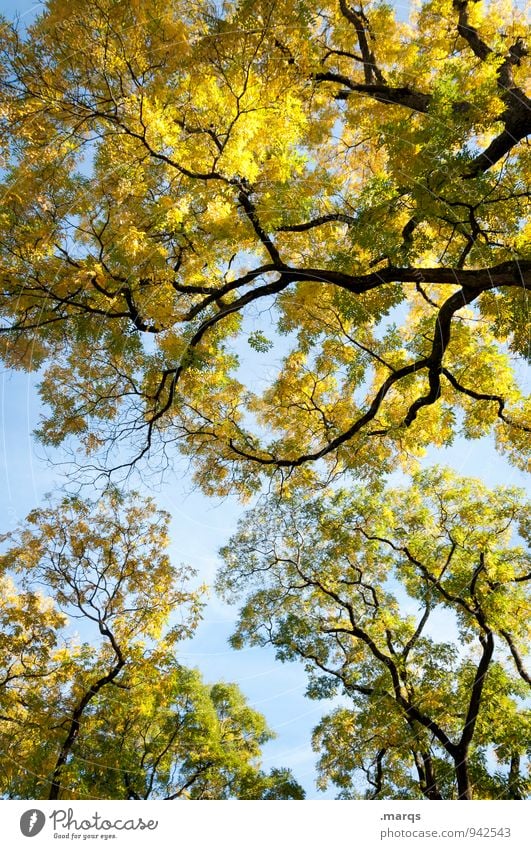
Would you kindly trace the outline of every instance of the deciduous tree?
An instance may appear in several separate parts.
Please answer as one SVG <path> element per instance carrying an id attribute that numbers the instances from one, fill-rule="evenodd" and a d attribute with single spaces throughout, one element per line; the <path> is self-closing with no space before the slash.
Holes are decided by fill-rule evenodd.
<path id="1" fill-rule="evenodd" d="M 167 554 L 169 515 L 156 510 L 152 501 L 112 491 L 95 503 L 68 498 L 57 505 L 33 511 L 19 531 L 9 535 L 9 548 L 0 559 L 2 574 L 1 617 L 5 632 L 0 648 L 0 728 L 2 772 L 1 793 L 10 798 L 301 798 L 305 795 L 288 770 L 274 769 L 268 775 L 260 767 L 261 746 L 273 736 L 262 715 L 250 708 L 235 684 L 204 684 L 198 671 L 185 668 L 178 660 L 178 642 L 194 632 L 202 608 L 201 591 L 187 588 L 193 571 L 186 567 L 174 568 Z"/>
<path id="2" fill-rule="evenodd" d="M 323 785 L 335 781 L 344 795 L 374 798 L 524 798 L 530 794 L 529 754 L 531 723 L 528 704 L 531 681 L 528 664 L 531 562 L 525 543 L 529 534 L 529 510 L 518 491 L 503 486 L 491 492 L 477 480 L 464 479 L 444 469 L 417 473 L 410 488 L 385 489 L 383 485 L 335 492 L 329 496 L 270 500 L 250 512 L 224 552 L 225 566 L 218 583 L 230 599 L 244 600 L 232 644 L 274 645 L 281 660 L 303 659 L 310 678 L 308 694 L 317 699 L 339 692 L 348 702 L 323 719 L 314 734 Z"/>
<path id="3" fill-rule="evenodd" d="M 310 685 L 319 694 L 335 677 L 353 704 L 324 721 L 316 733 L 323 773 L 352 794 L 360 769 L 374 795 L 468 796 L 527 793 L 526 752 L 516 722 L 527 723 L 519 698 L 528 685 L 523 617 L 528 573 L 497 521 L 513 522 L 514 497 L 501 491 L 490 497 L 478 484 L 418 477 L 408 500 L 379 488 L 384 475 L 434 446 L 490 434 L 512 462 L 528 467 L 529 407 L 519 380 L 521 360 L 528 357 L 527 287 L 530 280 L 528 207 L 530 104 L 525 88 L 528 60 L 526 21 L 517 3 L 467 0 L 426 0 L 406 23 L 383 1 L 246 0 L 220 3 L 149 0 L 50 0 L 27 33 L 3 23 L 0 74 L 3 211 L 0 215 L 0 299 L 2 354 L 8 366 L 41 371 L 40 395 L 47 406 L 39 437 L 52 447 L 73 439 L 83 465 L 111 472 L 145 459 L 151 472 L 165 468 L 175 448 L 192 458 L 197 481 L 207 493 L 256 493 L 265 474 L 279 473 L 286 501 L 271 507 L 279 527 L 271 528 L 266 511 L 255 514 L 257 554 L 239 537 L 231 588 L 246 570 L 263 569 L 267 586 L 249 600 L 242 617 L 241 638 L 261 640 L 260 621 L 284 657 L 302 656 L 326 674 Z M 128 758 L 128 795 L 173 794 L 180 788 L 205 795 L 207 778 L 219 793 L 290 792 L 290 778 L 278 773 L 277 789 L 259 772 L 226 776 L 210 748 L 200 763 L 162 755 L 172 723 L 186 720 L 181 698 L 156 693 L 146 716 L 122 716 L 116 685 L 123 675 L 120 638 L 101 632 L 101 648 L 69 650 L 70 664 L 43 678 L 35 713 L 68 697 L 68 721 L 45 754 L 53 794 L 90 779 L 73 756 L 91 737 L 78 734 L 77 722 L 95 714 L 91 734 L 105 736 L 104 718 L 116 719 L 113 738 Z M 79 574 L 56 608 L 7 584 L 6 616 L 19 623 L 33 605 L 40 657 L 28 655 L 28 635 L 14 625 L 6 649 L 6 675 L 53 668 L 61 604 L 87 604 Z M 368 490 L 320 501 L 302 493 L 342 472 L 373 481 Z M 441 641 L 427 629 L 434 608 L 452 610 L 459 633 L 455 641 Z M 220 704 L 192 681 L 189 704 L 203 704 L 215 730 Z M 333 734 L 347 744 L 356 732 L 358 748 L 342 767 L 335 757 Z M 4 716 L 25 715 L 29 709 L 7 685 Z M 431 499 L 431 486 L 459 517 L 458 530 Z M 423 607 L 414 622 L 400 606 L 405 594 Z M 128 627 L 135 646 L 144 626 L 135 609 Z M 260 534 L 285 554 L 278 560 L 258 545 Z M 458 490 L 484 537 L 452 498 Z M 159 595 L 145 602 L 165 622 Z M 501 778 L 490 768 L 493 745 L 500 759 Z M 102 668 L 110 680 L 89 696 Z M 185 786 L 195 769 L 201 772 L 195 792 Z M 186 686 L 178 666 L 167 677 Z M 351 729 L 375 728 L 370 739 Z"/>
<path id="4" fill-rule="evenodd" d="M 40 393 L 52 411 L 39 432 L 47 444 L 78 436 L 89 453 L 120 440 L 130 454 L 101 456 L 96 465 L 117 466 L 146 456 L 167 463 L 174 443 L 194 458 L 198 480 L 207 492 L 256 489 L 260 473 L 280 469 L 293 479 L 311 476 L 312 461 L 321 460 L 332 469 L 382 473 L 423 450 L 426 443 L 447 444 L 461 431 L 470 439 L 492 432 L 512 461 L 526 465 L 529 425 L 513 359 L 529 354 L 526 314 L 531 265 L 526 253 L 530 111 L 525 85 L 527 56 L 525 19 L 517 4 L 466 0 L 428 0 L 407 24 L 384 2 L 294 0 L 183 4 L 178 0 L 51 0 L 25 35 L 4 24 L 0 74 L 4 167 L 0 236 L 3 355 L 11 366 L 44 369 Z M 259 370 L 278 334 L 285 334 L 280 367 L 264 371 L 267 386 L 237 368 L 248 341 Z"/>

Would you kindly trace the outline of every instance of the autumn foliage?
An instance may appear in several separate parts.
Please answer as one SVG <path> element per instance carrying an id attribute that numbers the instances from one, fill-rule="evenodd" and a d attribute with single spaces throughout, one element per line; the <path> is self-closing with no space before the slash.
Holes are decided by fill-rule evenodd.
<path id="1" fill-rule="evenodd" d="M 166 474 L 177 456 L 188 456 L 194 480 L 207 495 L 252 497 L 266 488 L 273 500 L 251 519 L 262 538 L 236 537 L 242 556 L 221 579 L 230 596 L 240 575 L 253 574 L 273 537 L 282 555 L 267 564 L 266 587 L 247 597 L 236 642 L 270 640 L 283 658 L 304 657 L 315 688 L 337 679 L 354 706 L 327 718 L 316 731 L 323 782 L 335 781 L 346 795 L 521 798 L 528 793 L 527 715 L 519 703 L 530 678 L 525 665 L 529 570 L 519 558 L 519 495 L 419 469 L 425 450 L 485 436 L 519 469 L 529 468 L 529 405 L 523 382 L 529 354 L 527 287 L 531 281 L 528 218 L 531 111 L 526 19 L 521 4 L 500 0 L 429 0 L 414 7 L 409 22 L 380 0 L 245 0 L 220 4 L 201 0 L 50 0 L 26 32 L 4 21 L 1 30 L 0 352 L 8 367 L 37 371 L 44 412 L 37 436 L 51 449 L 69 447 L 75 454 L 72 478 L 119 481 L 135 468 L 150 476 Z M 121 748 L 130 784 L 109 783 L 105 793 L 176 795 L 194 766 L 179 767 L 179 786 L 163 756 L 150 774 L 138 770 L 140 724 L 154 722 L 162 735 L 183 691 L 207 702 L 215 728 L 219 696 L 175 666 L 162 677 L 178 694 L 175 703 L 154 690 L 146 717 L 131 719 L 117 700 L 112 746 Z M 66 692 L 55 656 L 65 602 L 52 568 L 45 576 L 57 604 L 50 605 L 5 579 L 5 617 L 13 629 L 5 651 L 27 657 L 14 623 L 34 617 L 40 656 L 26 663 L 47 669 L 42 685 Z M 70 723 L 91 704 L 89 736 L 107 734 L 92 696 L 80 707 L 94 685 L 111 701 L 116 690 L 95 675 L 122 676 L 121 653 L 102 629 L 104 656 L 71 647 Z M 85 745 L 72 724 L 62 738 L 51 718 L 43 715 L 52 792 L 59 795 L 66 781 L 92 793 L 90 770 L 69 773 L 71 747 Z M 148 640 L 182 601 L 172 602 L 173 573 L 163 566 L 167 609 L 158 609 L 159 595 L 137 602 L 147 617 L 116 619 L 132 654 L 144 628 Z M 424 625 L 437 607 L 458 622 L 452 645 L 423 634 Z M 19 746 L 21 700 L 6 689 L 6 734 Z M 276 793 L 258 768 L 246 785 L 239 764 L 236 795 Z M 289 536 L 301 521 L 320 558 L 320 579 L 302 561 L 307 539 Z M 385 488 L 386 475 L 398 471 L 417 475 L 407 496 Z M 131 692 L 140 698 L 150 674 L 138 659 Z M 351 760 L 338 764 L 333 739 L 357 746 Z M 146 593 L 141 564 L 126 593 Z M 418 621 L 401 611 L 404 595 L 421 609 Z M 231 794 L 208 767 L 213 795 Z M 250 720 L 257 742 L 266 734 L 256 716 Z M 282 793 L 297 793 L 281 770 Z M 264 609 L 270 612 L 268 640 L 262 635 Z M 502 772 L 490 768 L 494 748 Z M 368 743 L 359 727 L 375 730 Z M 240 698 L 231 691 L 229 714 Z"/>
<path id="2" fill-rule="evenodd" d="M 244 2 L 216 6 L 158 2 L 58 2 L 51 2 L 25 38 L 5 26 L 1 75 L 3 97 L 4 207 L 0 227 L 4 357 L 14 367 L 43 368 L 41 393 L 51 412 L 42 424 L 41 437 L 52 445 L 74 435 L 89 453 L 121 441 L 130 463 L 149 454 L 151 465 L 169 463 L 174 444 L 193 457 L 198 480 L 208 492 L 226 492 L 233 482 L 247 492 L 257 488 L 259 472 L 281 469 L 295 477 L 311 477 L 310 462 L 322 458 L 329 468 L 384 471 L 423 451 L 425 444 L 449 444 L 457 432 L 472 438 L 491 432 L 512 461 L 526 464 L 526 406 L 510 357 L 528 355 L 525 288 L 531 269 L 525 255 L 528 148 L 522 140 L 529 128 L 524 17 L 508 4 L 439 0 L 422 5 L 413 23 L 402 22 L 386 4 Z M 258 382 L 241 369 L 247 341 L 257 356 L 250 368 L 256 371 L 280 333 L 280 366 Z M 121 465 L 112 454 L 102 453 L 99 464 Z"/>
<path id="3" fill-rule="evenodd" d="M 261 746 L 273 736 L 262 715 L 248 706 L 237 686 L 228 683 L 204 684 L 198 671 L 185 667 L 178 659 L 179 643 L 193 634 L 200 620 L 204 588 L 190 589 L 191 568 L 173 566 L 167 553 L 169 515 L 157 510 L 151 500 L 112 491 L 96 503 L 70 498 L 30 513 L 25 524 L 8 536 L 8 549 L 0 559 L 2 595 L 0 613 L 4 633 L 0 650 L 0 738 L 2 754 L 1 794 L 9 798 L 221 799 L 226 798 L 301 798 L 304 794 L 287 769 L 275 769 L 266 774 L 260 767 Z"/>

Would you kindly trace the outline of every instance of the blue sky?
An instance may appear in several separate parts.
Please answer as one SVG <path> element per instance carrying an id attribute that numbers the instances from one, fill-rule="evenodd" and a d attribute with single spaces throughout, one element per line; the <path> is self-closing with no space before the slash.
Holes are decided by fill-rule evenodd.
<path id="1" fill-rule="evenodd" d="M 189 665 L 199 667 L 207 681 L 223 680 L 238 682 L 251 704 L 264 713 L 270 725 L 278 734 L 277 740 L 267 745 L 264 752 L 265 766 L 291 766 L 297 779 L 306 787 L 309 798 L 324 798 L 315 789 L 314 755 L 310 743 L 311 730 L 330 705 L 322 702 L 313 702 L 305 698 L 305 674 L 299 665 L 278 663 L 271 651 L 256 648 L 235 652 L 227 644 L 236 612 L 212 596 L 195 638 L 181 647 L 181 659 Z M 1 503 L 3 520 L 0 533 L 7 531 L 42 501 L 45 492 L 55 492 L 62 484 L 59 470 L 48 462 L 43 448 L 34 441 L 32 432 L 38 422 L 40 412 L 35 375 L 6 373 L 0 374 L 0 463 Z M 175 561 L 191 563 L 198 571 L 198 581 L 213 582 L 217 566 L 217 551 L 233 531 L 243 508 L 235 499 L 216 500 L 208 499 L 193 491 L 183 463 L 155 494 L 158 504 L 172 514 L 172 551 Z M 524 476 L 505 462 L 486 440 L 472 443 L 458 440 L 452 449 L 429 451 L 426 462 L 451 464 L 459 473 L 480 476 L 489 484 L 508 483 L 524 486 Z M 0 11 L 9 18 L 17 14 L 28 21 L 42 4 L 23 0 L 0 0 Z"/>

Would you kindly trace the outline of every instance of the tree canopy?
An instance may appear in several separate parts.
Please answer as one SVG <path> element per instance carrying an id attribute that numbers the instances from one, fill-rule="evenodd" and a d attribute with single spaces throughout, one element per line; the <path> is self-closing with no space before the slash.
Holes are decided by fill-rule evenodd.
<path id="1" fill-rule="evenodd" d="M 491 492 L 481 483 L 438 468 L 416 474 L 410 488 L 361 487 L 321 497 L 267 500 L 242 520 L 239 531 L 223 552 L 225 565 L 218 584 L 228 597 L 244 602 L 232 644 L 274 645 L 281 660 L 303 659 L 310 677 L 308 692 L 314 699 L 340 692 L 349 702 L 321 720 L 314 733 L 322 785 L 333 781 L 347 798 L 525 798 L 531 790 L 529 688 L 530 604 L 531 559 L 525 545 L 529 535 L 529 507 L 517 490 L 501 487 Z"/>
<path id="2" fill-rule="evenodd" d="M 303 798 L 304 792 L 287 769 L 274 768 L 269 774 L 260 769 L 261 746 L 274 736 L 260 713 L 250 708 L 236 685 L 222 682 L 207 686 L 197 670 L 185 668 L 178 660 L 178 643 L 196 630 L 202 605 L 201 591 L 188 589 L 191 569 L 173 567 L 167 555 L 169 515 L 155 509 L 153 501 L 111 492 L 95 503 L 71 499 L 31 512 L 25 525 L 9 536 L 9 549 L 0 557 L 1 577 L 0 614 L 3 630 L 0 652 L 0 728 L 2 775 L 0 791 L 4 797 L 64 799 L 101 798 L 129 799 L 226 798 Z"/>
<path id="3" fill-rule="evenodd" d="M 408 24 L 383 2 L 288 0 L 182 4 L 179 0 L 52 0 L 25 34 L 4 23 L 0 67 L 4 210 L 0 218 L 0 264 L 3 355 L 10 366 L 42 370 L 41 394 L 50 411 L 39 432 L 44 442 L 55 445 L 72 436 L 107 469 L 150 456 L 150 468 L 170 462 L 174 443 L 195 462 L 197 480 L 207 492 L 255 491 L 262 473 L 276 470 L 311 481 L 316 459 L 326 469 L 381 473 L 423 451 L 426 444 L 449 444 L 458 432 L 474 438 L 494 431 L 499 448 L 518 464 L 526 466 L 529 425 L 516 362 L 529 354 L 526 315 L 531 263 L 526 253 L 530 114 L 524 83 L 528 67 L 524 13 L 506 1 L 435 0 L 423 3 Z M 270 368 L 271 344 L 279 344 L 279 368 Z M 119 441 L 123 452 L 107 453 Z"/>
<path id="4" fill-rule="evenodd" d="M 345 796 L 455 798 L 529 796 L 528 554 L 519 493 L 460 478 L 445 470 L 417 471 L 426 448 L 488 435 L 513 465 L 529 469 L 529 404 L 523 378 L 529 357 L 529 131 L 527 22 L 518 1 L 425 0 L 406 21 L 383 0 L 195 0 L 49 0 L 28 29 L 0 21 L 0 354 L 8 367 L 38 372 L 43 412 L 38 434 L 44 444 L 76 451 L 72 475 L 126 475 L 133 466 L 162 474 L 178 454 L 189 457 L 195 481 L 207 495 L 253 496 L 268 484 L 270 496 L 250 514 L 228 548 L 220 588 L 245 602 L 233 643 L 275 644 L 282 659 L 303 658 L 310 676 L 309 694 L 343 693 L 344 703 L 314 730 L 323 786 L 334 781 Z M 184 587 L 189 570 L 174 568 L 165 554 L 167 519 L 149 502 L 132 502 L 112 488 L 98 504 L 72 499 L 35 511 L 8 541 L 2 563 L 1 734 L 9 758 L 5 794 L 137 798 L 300 798 L 302 791 L 286 769 L 263 773 L 258 755 L 270 732 L 232 684 L 208 685 L 176 661 L 177 643 L 199 621 L 201 598 Z M 416 473 L 409 490 L 385 487 L 386 476 L 398 469 Z M 66 615 L 94 628 L 96 641 L 72 636 Z M 443 614 L 454 629 L 442 636 L 431 623 Z"/>

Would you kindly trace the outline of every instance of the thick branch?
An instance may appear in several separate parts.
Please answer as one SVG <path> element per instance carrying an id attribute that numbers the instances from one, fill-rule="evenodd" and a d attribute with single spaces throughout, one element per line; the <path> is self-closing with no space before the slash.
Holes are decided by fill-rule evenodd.
<path id="1" fill-rule="evenodd" d="M 441 394 L 440 379 L 444 354 L 450 341 L 451 323 L 454 313 L 477 297 L 477 293 L 472 290 L 463 289 L 448 298 L 439 311 L 435 324 L 435 330 L 432 351 L 429 360 L 429 369 L 428 373 L 429 389 L 427 394 L 417 399 L 410 407 L 404 421 L 405 425 L 409 426 L 415 419 L 420 408 L 434 404 Z"/>
<path id="2" fill-rule="evenodd" d="M 382 790 L 383 782 L 383 760 L 387 751 L 384 747 L 378 751 L 375 762 L 375 776 L 371 783 L 374 788 L 370 798 L 376 799 Z"/>
<path id="3" fill-rule="evenodd" d="M 512 637 L 507 630 L 500 630 L 500 633 L 504 638 L 509 648 L 519 674 L 522 679 L 531 687 L 531 677 L 524 666 L 522 658 L 514 642 Z"/>
<path id="4" fill-rule="evenodd" d="M 346 0 L 339 0 L 340 9 L 345 18 L 353 25 L 356 32 L 364 69 L 365 81 L 369 84 L 375 81 L 381 83 L 385 82 L 383 75 L 377 66 L 374 55 L 369 43 L 368 22 L 362 9 L 356 10 L 348 6 Z"/>
<path id="5" fill-rule="evenodd" d="M 366 292 L 388 283 L 414 283 L 423 282 L 435 285 L 459 285 L 467 289 L 485 291 L 501 286 L 514 286 L 527 289 L 531 284 L 531 260 L 515 260 L 501 263 L 497 266 L 481 269 L 459 269 L 446 267 L 424 268 L 400 267 L 390 266 L 369 274 L 353 275 L 329 269 L 315 268 L 304 268 L 296 269 L 287 267 L 281 272 L 286 282 L 294 282 L 306 280 L 334 284 L 356 294 Z"/>
<path id="6" fill-rule="evenodd" d="M 516 109 L 507 116 L 504 129 L 491 143 L 486 150 L 477 156 L 473 161 L 465 177 L 469 179 L 486 172 L 489 168 L 508 154 L 517 143 L 531 134 L 531 100 L 523 95 L 521 107 Z"/>
<path id="7" fill-rule="evenodd" d="M 459 34 L 468 44 L 478 58 L 485 60 L 492 52 L 491 48 L 486 44 L 480 36 L 477 29 L 470 25 L 468 14 L 468 0 L 454 0 L 453 5 L 458 13 L 458 19 L 457 30 Z"/>
<path id="8" fill-rule="evenodd" d="M 423 791 L 428 799 L 436 800 L 440 800 L 443 798 L 438 787 L 433 765 L 433 761 L 429 752 L 422 752 L 421 754 L 424 766 L 425 784 Z"/>
<path id="9" fill-rule="evenodd" d="M 67 735 L 60 749 L 54 769 L 49 796 L 49 800 L 58 800 L 61 790 L 61 777 L 62 771 L 78 735 L 82 716 L 89 703 L 105 685 L 112 682 L 119 674 L 125 663 L 125 659 L 113 635 L 104 624 L 100 622 L 100 632 L 109 639 L 113 647 L 116 657 L 116 662 L 107 674 L 95 681 L 82 697 L 73 711 Z"/>
<path id="10" fill-rule="evenodd" d="M 334 97 L 338 100 L 347 99 L 352 92 L 364 94 L 381 103 L 400 105 L 421 113 L 427 113 L 431 100 L 431 95 L 415 90 L 408 86 L 393 87 L 380 83 L 357 83 L 345 75 L 333 72 L 322 72 L 314 75 L 314 79 L 319 82 L 333 82 L 344 86 L 347 90 L 341 89 Z"/>
<path id="11" fill-rule="evenodd" d="M 465 723 L 459 745 L 460 753 L 465 757 L 472 740 L 479 712 L 483 690 L 487 673 L 494 651 L 494 640 L 492 631 L 488 629 L 479 637 L 482 645 L 482 654 L 477 668 L 472 687 Z"/>
<path id="12" fill-rule="evenodd" d="M 531 133 L 531 101 L 522 89 L 514 84 L 513 67 L 520 64 L 522 58 L 527 55 L 527 49 L 522 39 L 518 38 L 510 48 L 498 70 L 497 81 L 501 98 L 507 108 L 500 118 L 504 123 L 504 129 L 481 154 L 475 157 L 465 177 L 469 179 L 483 173 L 509 153 L 517 143 Z M 484 62 L 493 52 L 481 37 L 477 29 L 470 24 L 468 13 L 468 0 L 454 0 L 453 4 L 458 14 L 457 31 L 477 57 Z"/>
<path id="13" fill-rule="evenodd" d="M 256 234 L 267 251 L 276 267 L 282 267 L 283 263 L 281 259 L 277 248 L 274 244 L 270 237 L 263 229 L 258 218 L 255 207 L 245 189 L 241 188 L 238 198 L 240 203 L 253 227 Z"/>
<path id="14" fill-rule="evenodd" d="M 303 232 L 328 223 L 336 222 L 348 224 L 355 224 L 355 217 L 340 213 L 330 213 L 300 224 L 288 225 L 277 228 L 277 232 Z"/>

